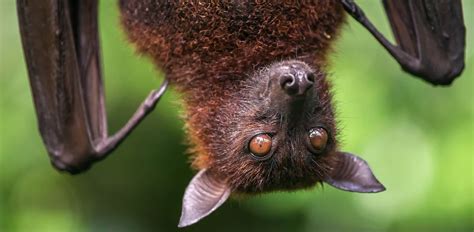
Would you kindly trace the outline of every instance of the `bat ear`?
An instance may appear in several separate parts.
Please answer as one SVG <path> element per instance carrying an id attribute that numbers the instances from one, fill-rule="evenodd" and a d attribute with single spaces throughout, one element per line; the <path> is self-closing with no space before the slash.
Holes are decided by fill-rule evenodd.
<path id="1" fill-rule="evenodd" d="M 185 227 L 195 223 L 207 216 L 223 204 L 228 198 L 231 192 L 231 190 L 224 181 L 216 179 L 214 176 L 210 175 L 206 169 L 203 169 L 195 175 L 187 187 L 183 198 L 182 213 L 178 227 Z"/>
<path id="2" fill-rule="evenodd" d="M 325 182 L 336 188 L 347 191 L 353 192 L 370 193 L 374 193 L 384 191 L 385 187 L 377 180 L 366 161 L 359 157 L 349 153 L 341 152 L 336 152 L 338 160 L 335 168 L 330 175 L 326 178 Z"/>

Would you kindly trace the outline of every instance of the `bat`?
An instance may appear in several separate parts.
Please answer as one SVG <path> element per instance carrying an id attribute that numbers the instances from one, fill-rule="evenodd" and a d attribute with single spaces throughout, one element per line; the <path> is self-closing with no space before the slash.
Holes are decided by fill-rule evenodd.
<path id="1" fill-rule="evenodd" d="M 367 28 L 400 64 L 403 69 L 435 85 L 448 85 L 462 72 L 464 65 L 465 32 L 460 1 L 417 0 L 407 1 L 383 0 L 398 45 L 392 45 L 370 22 L 359 7 L 351 0 L 328 0 L 275 3 L 252 1 L 212 1 L 208 2 L 186 1 L 120 0 L 121 21 L 130 41 L 140 53 L 147 55 L 166 73 L 166 79 L 158 89 L 152 91 L 126 125 L 112 136 L 108 135 L 101 75 L 100 54 L 97 26 L 97 0 L 63 0 L 37 1 L 17 0 L 21 36 L 41 135 L 55 167 L 71 173 L 79 173 L 110 154 L 153 109 L 166 90 L 168 82 L 183 94 L 186 127 L 194 169 L 199 170 L 185 190 L 179 227 L 188 226 L 199 221 L 217 209 L 233 194 L 256 194 L 279 190 L 290 191 L 325 183 L 345 191 L 373 193 L 385 190 L 362 157 L 338 149 L 337 130 L 331 98 L 331 86 L 326 77 L 327 58 L 345 20 L 347 12 Z"/>

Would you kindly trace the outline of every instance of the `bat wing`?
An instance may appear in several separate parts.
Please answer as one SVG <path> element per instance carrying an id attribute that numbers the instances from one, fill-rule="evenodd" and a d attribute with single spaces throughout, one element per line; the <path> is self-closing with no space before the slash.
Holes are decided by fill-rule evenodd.
<path id="1" fill-rule="evenodd" d="M 464 67 L 465 35 L 465 30 L 462 9 L 462 5 L 460 0 L 383 0 L 387 15 L 393 32 L 400 49 L 409 54 L 414 59 L 409 61 L 413 64 L 401 64 L 408 71 L 428 79 L 428 81 L 439 84 L 450 84 L 462 71 Z"/>
<path id="2" fill-rule="evenodd" d="M 465 38 L 465 29 L 462 11 L 461 0 L 383 0 L 384 6 L 397 42 L 397 46 L 392 44 L 379 32 L 353 0 L 341 0 L 341 2 L 349 14 L 350 14 L 372 33 L 375 37 L 399 63 L 405 71 L 415 75 L 432 84 L 437 85 L 448 85 L 452 83 L 454 79 L 462 73 L 464 66 Z"/>
<path id="3" fill-rule="evenodd" d="M 96 17 L 98 7 L 89 0 L 84 1 L 85 5 L 75 4 L 71 1 L 37 1 L 19 0 L 17 3 L 21 34 L 28 70 L 40 131 L 44 142 L 55 166 L 61 169 L 66 169 L 65 165 L 73 163 L 80 169 L 87 165 L 94 151 L 94 143 L 103 139 L 106 134 L 105 113 L 103 109 L 103 102 L 99 61 Z M 78 35 L 86 35 L 79 39 Z"/>
<path id="4" fill-rule="evenodd" d="M 18 0 L 17 5 L 21 35 L 31 88 L 38 121 L 39 129 L 53 164 L 57 168 L 71 173 L 75 173 L 85 170 L 95 161 L 103 158 L 118 146 L 123 140 L 154 107 L 166 88 L 166 81 L 159 90 L 153 91 L 126 125 L 113 136 L 107 137 L 107 124 L 102 83 L 100 61 L 100 50 L 98 34 L 98 8 L 96 0 L 51 0 L 47 1 L 31 0 Z"/>

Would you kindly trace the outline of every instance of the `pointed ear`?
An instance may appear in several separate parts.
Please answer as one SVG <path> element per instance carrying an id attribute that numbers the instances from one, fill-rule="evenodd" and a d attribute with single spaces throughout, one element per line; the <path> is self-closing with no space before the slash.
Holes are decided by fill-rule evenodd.
<path id="1" fill-rule="evenodd" d="M 183 198 L 182 213 L 178 227 L 184 227 L 195 223 L 207 216 L 219 207 L 227 200 L 231 192 L 230 189 L 224 181 L 217 179 L 208 173 L 207 169 L 203 169 L 195 175 L 187 187 Z"/>
<path id="2" fill-rule="evenodd" d="M 336 188 L 347 191 L 355 192 L 368 193 L 374 193 L 384 191 L 385 187 L 378 181 L 372 172 L 366 161 L 359 157 L 348 153 L 341 152 L 337 152 L 338 163 L 335 168 L 330 175 L 326 178 L 325 182 Z"/>

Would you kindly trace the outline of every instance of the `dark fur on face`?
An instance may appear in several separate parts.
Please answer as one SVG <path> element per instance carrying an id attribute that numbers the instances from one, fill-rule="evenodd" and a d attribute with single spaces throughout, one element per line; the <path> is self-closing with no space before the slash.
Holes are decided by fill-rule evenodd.
<path id="1" fill-rule="evenodd" d="M 210 168 L 211 172 L 226 177 L 227 181 L 231 188 L 239 192 L 251 193 L 278 190 L 287 190 L 308 187 L 322 180 L 330 172 L 332 162 L 331 155 L 335 150 L 336 146 L 334 115 L 331 103 L 331 97 L 328 91 L 329 87 L 324 73 L 312 69 L 304 62 L 291 60 L 273 64 L 258 71 L 246 80 L 242 89 L 231 97 L 220 108 L 223 112 L 213 119 L 213 124 L 218 125 L 221 132 L 215 140 L 210 153 L 215 155 L 213 164 Z M 302 97 L 291 96 L 284 92 L 275 73 L 281 73 L 279 69 L 288 67 L 295 66 L 314 74 L 314 83 Z M 252 155 L 248 148 L 249 140 L 254 136 L 261 133 L 266 133 L 272 135 L 273 146 L 269 158 L 261 160 Z M 329 142 L 323 153 L 316 154 L 310 151 L 308 139 L 310 128 L 323 127 L 329 132 Z"/>
<path id="2" fill-rule="evenodd" d="M 324 73 L 325 59 L 330 43 L 336 36 L 344 17 L 342 8 L 333 0 L 267 2 L 249 1 L 216 1 L 205 3 L 194 1 L 123 1 L 121 5 L 123 23 L 133 41 L 141 52 L 151 55 L 159 67 L 164 68 L 168 78 L 184 95 L 187 113 L 186 120 L 194 157 L 193 165 L 199 169 L 208 168 L 215 174 L 226 178 L 234 189 L 246 192 L 252 192 L 306 187 L 318 182 L 330 167 L 330 150 L 320 155 L 311 155 L 305 144 L 305 137 L 312 126 L 321 125 L 329 129 L 333 151 L 336 143 L 335 129 L 328 85 Z M 289 101 L 272 98 L 272 90 L 268 88 L 271 81 L 270 72 L 283 63 L 299 61 L 309 69 L 314 69 L 317 75 L 316 82 L 305 101 L 295 104 Z M 275 150 L 271 160 L 257 161 L 246 151 L 249 139 L 258 132 L 270 132 L 274 134 Z M 274 63 L 280 59 L 284 62 Z"/>

